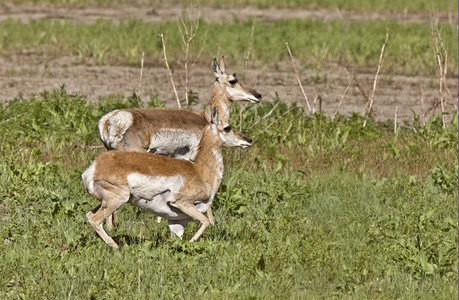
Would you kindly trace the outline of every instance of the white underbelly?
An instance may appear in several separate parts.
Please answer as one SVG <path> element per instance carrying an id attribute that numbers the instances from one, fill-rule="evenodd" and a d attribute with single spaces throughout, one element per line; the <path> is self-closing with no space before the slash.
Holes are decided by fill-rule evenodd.
<path id="1" fill-rule="evenodd" d="M 173 203 L 170 202 L 170 192 L 168 192 L 156 196 L 152 198 L 154 199 L 131 198 L 129 202 L 133 205 L 147 212 L 152 213 L 163 218 L 171 220 L 188 220 L 192 218 L 175 207 Z M 202 213 L 205 213 L 209 208 L 211 204 L 211 200 L 206 202 L 199 202 L 195 203 L 195 207 Z"/>
<path id="2" fill-rule="evenodd" d="M 200 136 L 194 133 L 190 133 L 189 131 L 178 129 L 169 129 L 165 130 L 162 130 L 156 133 L 151 139 L 149 148 L 149 152 L 161 155 L 165 155 L 181 159 L 192 160 L 196 157 L 198 145 L 200 141 Z"/>

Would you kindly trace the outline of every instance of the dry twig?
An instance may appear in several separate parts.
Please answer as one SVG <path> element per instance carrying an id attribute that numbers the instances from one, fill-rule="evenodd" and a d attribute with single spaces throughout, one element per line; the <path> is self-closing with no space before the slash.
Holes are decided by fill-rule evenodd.
<path id="1" fill-rule="evenodd" d="M 332 117 L 332 120 L 334 120 L 334 118 L 338 112 L 338 111 L 347 92 L 353 80 L 352 77 L 348 84 L 344 92 L 341 97 L 335 112 L 334 113 Z"/>
<path id="2" fill-rule="evenodd" d="M 277 102 L 271 110 L 265 115 L 261 118 L 259 119 L 253 124 L 248 128 L 250 129 L 254 127 L 254 126 L 264 119 L 270 116 L 274 111 L 280 103 L 281 102 Z"/>
<path id="3" fill-rule="evenodd" d="M 301 83 L 296 66 L 294 60 L 292 53 L 288 44 L 288 42 L 285 43 L 290 57 L 292 62 L 292 66 L 296 75 L 297 80 L 302 92 L 306 102 L 309 112 L 312 113 L 311 107 L 309 103 L 308 99 Z"/>
<path id="4" fill-rule="evenodd" d="M 177 23 L 184 49 L 185 53 L 185 60 L 184 64 L 185 72 L 185 101 L 188 108 L 189 105 L 188 89 L 189 77 L 189 68 L 188 66 L 189 62 L 190 48 L 192 40 L 194 39 L 198 31 L 200 22 L 199 21 L 200 15 L 198 11 L 195 15 L 191 16 L 187 13 L 185 17 L 182 15 Z M 192 64 L 192 65 L 196 62 L 197 58 Z M 199 56 L 202 51 L 202 46 Z"/>
<path id="5" fill-rule="evenodd" d="M 360 84 L 356 77 L 356 74 L 352 71 L 351 71 L 349 66 L 346 66 L 346 69 L 350 74 L 351 75 L 355 85 L 356 86 L 363 97 L 366 106 L 367 105 L 368 105 L 370 101 L 368 97 L 363 89 Z M 379 123 L 371 107 L 369 111 L 369 112 L 371 116 L 380 129 L 382 129 L 382 127 Z"/>
<path id="6" fill-rule="evenodd" d="M 253 47 L 254 35 L 255 23 L 253 18 L 252 23 L 252 25 L 251 34 L 249 42 L 247 54 L 244 63 L 244 71 L 247 68 L 249 59 L 251 54 L 252 49 Z"/>
<path id="7" fill-rule="evenodd" d="M 291 111 L 296 108 L 298 108 L 297 106 L 293 106 L 278 118 L 275 120 L 270 124 L 264 128 L 264 130 L 268 129 L 270 127 L 275 123 L 281 119 Z"/>
<path id="8" fill-rule="evenodd" d="M 451 94 L 448 89 L 446 83 L 446 79 L 448 58 L 448 54 L 445 46 L 442 39 L 438 26 L 438 18 L 432 18 L 431 23 L 431 30 L 432 38 L 434 46 L 434 51 L 435 61 L 437 66 L 437 70 L 439 78 L 439 93 L 442 115 L 442 124 L 444 129 L 446 127 L 445 106 L 445 102 L 444 91 L 451 99 Z"/>
<path id="9" fill-rule="evenodd" d="M 167 60 L 166 50 L 166 46 L 164 38 L 164 36 L 161 32 L 159 35 L 160 35 L 163 47 L 163 51 L 165 63 L 168 71 L 169 72 L 169 76 L 176 98 L 179 109 L 181 109 L 181 105 L 180 102 L 175 85 L 171 71 Z"/>
<path id="10" fill-rule="evenodd" d="M 136 93 L 139 97 L 140 99 L 141 95 L 141 89 L 143 73 L 144 59 L 144 52 L 142 52 L 141 66 L 139 80 L 138 87 L 136 91 Z"/>
<path id="11" fill-rule="evenodd" d="M 424 102 L 424 87 L 422 83 L 420 85 L 420 94 L 421 116 L 421 126 L 425 126 L 425 119 Z"/>
<path id="12" fill-rule="evenodd" d="M 385 40 L 383 44 L 381 49 L 379 61 L 378 66 L 373 85 L 373 87 L 370 93 L 369 100 L 370 100 L 368 109 L 366 113 L 367 118 L 366 117 L 363 125 L 365 128 L 367 120 L 367 119 L 371 109 L 372 109 L 373 102 L 374 100 L 374 96 L 378 80 L 378 76 L 383 62 L 384 56 L 384 52 L 389 36 L 389 29 L 387 26 Z"/>

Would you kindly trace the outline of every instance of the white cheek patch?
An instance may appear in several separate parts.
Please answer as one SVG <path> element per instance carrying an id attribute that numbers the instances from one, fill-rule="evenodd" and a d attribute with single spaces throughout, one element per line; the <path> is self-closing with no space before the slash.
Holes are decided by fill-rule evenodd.
<path id="1" fill-rule="evenodd" d="M 88 192 L 88 193 L 92 195 L 94 192 L 94 182 L 95 168 L 96 164 L 94 161 L 85 171 L 82 175 L 82 177 L 83 183 Z"/>
<path id="2" fill-rule="evenodd" d="M 246 141 L 239 138 L 234 134 L 226 134 L 220 133 L 220 137 L 223 142 L 224 142 L 225 146 L 230 147 L 242 147 L 244 148 L 250 146 L 250 143 L 246 142 Z"/>
<path id="3" fill-rule="evenodd" d="M 149 148 L 153 150 L 151 151 L 156 154 L 171 156 L 180 159 L 188 160 L 192 160 L 196 157 L 197 153 L 198 146 L 201 138 L 199 135 L 195 134 L 183 129 L 163 129 L 155 134 L 151 139 Z"/>
<path id="4" fill-rule="evenodd" d="M 259 101 L 253 95 L 245 91 L 241 88 L 238 88 L 226 87 L 227 92 L 229 96 L 229 99 L 233 101 L 243 101 L 249 99 L 253 99 L 251 100 Z"/>
<path id="5" fill-rule="evenodd" d="M 133 116 L 130 112 L 121 110 L 115 110 L 103 116 L 98 123 L 98 127 L 101 140 L 112 149 L 116 149 L 123 138 L 126 131 L 132 126 L 133 122 Z"/>

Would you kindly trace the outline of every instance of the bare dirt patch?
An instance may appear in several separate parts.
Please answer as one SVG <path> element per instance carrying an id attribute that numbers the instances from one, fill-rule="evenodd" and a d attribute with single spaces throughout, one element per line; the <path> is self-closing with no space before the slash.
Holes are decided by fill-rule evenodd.
<path id="1" fill-rule="evenodd" d="M 101 97 L 115 94 L 130 96 L 138 86 L 140 68 L 135 66 L 115 65 L 100 66 L 80 57 L 64 57 L 53 58 L 21 54 L 12 57 L 0 58 L 0 101 L 10 100 L 20 94 L 26 97 L 47 90 L 59 89 L 63 84 L 69 93 L 84 95 L 90 101 L 96 101 Z M 433 77 L 411 76 L 413 77 L 383 74 L 377 86 L 373 108 L 379 120 L 393 119 L 397 107 L 399 120 L 413 120 L 413 112 L 421 113 L 421 95 L 427 117 L 439 112 L 438 79 Z M 29 5 L 10 5 L 2 4 L 0 8 L 0 21 L 10 17 L 26 21 L 31 19 L 52 18 L 71 20 L 78 22 L 89 22 L 101 17 L 116 20 L 124 18 L 140 18 L 150 21 L 160 21 L 168 18 L 176 20 L 185 7 L 163 4 L 153 7 L 146 7 L 141 5 L 106 7 L 82 7 L 70 10 L 62 7 L 56 7 Z M 320 96 L 322 108 L 327 114 L 333 114 L 337 109 L 339 101 L 344 98 L 338 112 L 345 114 L 352 112 L 362 113 L 364 109 L 363 96 L 353 82 L 344 97 L 342 97 L 351 78 L 350 74 L 342 67 L 328 64 L 319 73 L 305 69 L 299 74 L 307 96 L 311 104 L 316 96 Z M 237 72 L 244 82 L 253 87 L 263 95 L 264 101 L 272 101 L 278 96 L 282 102 L 296 102 L 301 106 L 306 107 L 304 98 L 289 62 L 279 62 L 274 65 L 263 65 L 250 64 L 247 70 L 242 70 L 242 62 L 230 62 L 227 67 L 230 72 Z M 264 9 L 248 8 L 227 10 L 209 7 L 200 7 L 201 15 L 208 21 L 228 21 L 236 15 L 239 19 L 255 17 L 269 20 L 289 17 L 344 18 L 351 20 L 357 18 L 381 18 L 378 14 L 359 15 L 344 12 L 316 11 L 281 9 Z M 169 108 L 177 106 L 167 71 L 162 62 L 155 62 L 144 68 L 141 93 L 146 101 L 149 95 L 158 94 L 160 100 L 166 103 Z M 209 97 L 214 78 L 210 70 L 211 59 L 201 58 L 201 62 L 192 69 L 190 84 L 191 90 L 198 93 L 200 102 L 194 108 L 199 110 Z M 452 96 L 446 106 L 448 112 L 457 111 L 457 83 L 454 77 L 447 80 Z M 373 85 L 374 73 L 357 74 L 358 81 L 368 95 Z M 174 68 L 174 78 L 182 98 L 184 98 L 184 71 L 180 68 Z M 399 16 L 395 14 L 391 16 L 412 22 L 429 20 L 420 15 Z"/>

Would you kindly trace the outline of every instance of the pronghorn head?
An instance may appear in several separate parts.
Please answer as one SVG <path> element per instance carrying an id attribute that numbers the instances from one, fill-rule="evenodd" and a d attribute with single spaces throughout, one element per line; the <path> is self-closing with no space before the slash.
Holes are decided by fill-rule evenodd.
<path id="1" fill-rule="evenodd" d="M 213 132 L 218 134 L 218 136 L 222 141 L 224 146 L 229 147 L 239 147 L 246 148 L 252 146 L 252 139 L 240 132 L 233 129 L 228 123 L 224 121 L 218 120 L 218 108 L 216 107 L 212 110 L 211 127 Z"/>
<path id="2" fill-rule="evenodd" d="M 224 57 L 222 56 L 219 65 L 214 57 L 212 64 L 212 70 L 221 89 L 223 93 L 227 96 L 229 100 L 234 101 L 247 101 L 253 103 L 257 103 L 261 101 L 262 96 L 258 92 L 253 89 L 249 88 L 242 83 L 240 83 L 236 77 L 236 74 L 229 75 L 225 73 L 225 68 Z"/>

